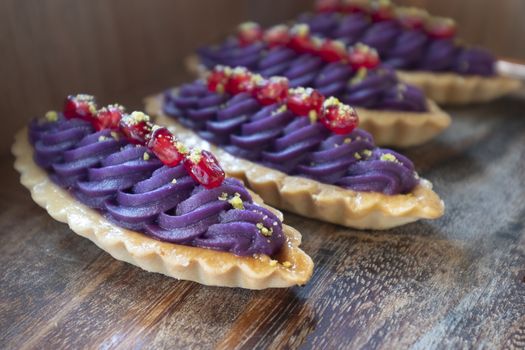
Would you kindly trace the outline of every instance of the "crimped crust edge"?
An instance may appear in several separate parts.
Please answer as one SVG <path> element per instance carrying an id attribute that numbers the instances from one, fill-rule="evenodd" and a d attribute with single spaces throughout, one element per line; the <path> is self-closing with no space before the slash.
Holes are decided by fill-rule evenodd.
<path id="1" fill-rule="evenodd" d="M 305 284 L 311 277 L 313 270 L 313 263 L 310 257 L 298 248 L 301 242 L 301 234 L 291 227 L 283 224 L 283 231 L 286 237 L 286 243 L 278 257 L 279 262 L 289 261 L 293 267 L 287 268 L 280 264 L 271 265 L 269 256 L 239 257 L 230 253 L 157 241 L 141 233 L 121 228 L 112 224 L 96 211 L 75 200 L 68 192 L 52 182 L 45 171 L 36 165 L 32 158 L 33 151 L 28 141 L 26 127 L 16 134 L 12 150 L 15 157 L 15 169 L 21 173 L 21 183 L 29 190 L 34 201 L 58 221 L 67 223 L 74 232 L 90 240 L 115 258 L 137 266 L 147 271 L 159 273 L 182 280 L 188 280 L 211 286 L 238 287 L 250 289 L 281 288 Z M 261 198 L 253 193 L 254 201 L 262 205 Z M 282 214 L 271 207 L 265 206 L 275 212 L 282 218 Z"/>
<path id="2" fill-rule="evenodd" d="M 520 88 L 522 84 L 521 81 L 508 77 L 497 75 L 493 77 L 473 76 L 465 76 L 448 72 L 444 73 L 401 71 L 397 71 L 399 78 L 407 83 L 420 87 L 428 97 L 440 104 L 454 104 L 459 105 L 464 104 L 486 102 L 496 99 Z"/>

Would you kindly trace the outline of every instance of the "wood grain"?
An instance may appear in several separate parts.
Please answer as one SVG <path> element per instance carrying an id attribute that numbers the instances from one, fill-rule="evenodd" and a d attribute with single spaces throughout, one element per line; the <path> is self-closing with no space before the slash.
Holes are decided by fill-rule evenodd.
<path id="1" fill-rule="evenodd" d="M 100 348 L 105 349 L 212 348 L 361 348 L 384 349 L 400 348 L 429 349 L 456 348 L 525 348 L 525 334 L 525 180 L 525 101 L 517 98 L 507 98 L 491 104 L 450 110 L 455 118 L 451 129 L 434 142 L 408 152 L 422 175 L 431 180 L 447 205 L 447 214 L 438 221 L 416 223 L 385 232 L 358 231 L 286 214 L 286 222 L 303 232 L 303 249 L 311 255 L 316 265 L 313 278 L 307 286 L 283 290 L 252 291 L 209 287 L 152 274 L 116 260 L 50 217 L 31 200 L 27 191 L 19 184 L 9 156 L 0 160 L 0 229 L 2 240 L 0 253 L 0 349 L 27 349 Z"/>

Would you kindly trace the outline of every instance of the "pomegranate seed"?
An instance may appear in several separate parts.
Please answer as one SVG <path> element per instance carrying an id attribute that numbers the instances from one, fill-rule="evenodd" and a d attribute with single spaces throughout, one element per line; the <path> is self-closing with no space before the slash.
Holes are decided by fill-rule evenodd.
<path id="1" fill-rule="evenodd" d="M 348 61 L 354 70 L 358 70 L 360 68 L 364 68 L 371 69 L 377 67 L 380 63 L 379 55 L 376 50 L 369 47 L 363 44 L 359 43 L 349 49 L 348 57 Z"/>
<path id="2" fill-rule="evenodd" d="M 258 102 L 262 105 L 268 105 L 279 102 L 283 101 L 287 97 L 289 88 L 288 79 L 284 77 L 274 76 L 267 80 L 260 80 L 256 85 L 254 91 L 254 95 Z"/>
<path id="3" fill-rule="evenodd" d="M 411 29 L 419 29 L 423 28 L 426 21 L 429 16 L 427 11 L 418 8 L 412 7 L 401 7 L 396 10 L 397 21 L 398 20 L 400 24 L 406 28 Z"/>
<path id="4" fill-rule="evenodd" d="M 340 4 L 341 0 L 318 0 L 317 2 L 316 0 L 315 8 L 317 12 L 335 12 L 340 10 Z"/>
<path id="5" fill-rule="evenodd" d="M 237 37 L 239 41 L 240 46 L 247 46 L 261 40 L 263 36 L 263 31 L 260 25 L 254 22 L 246 22 L 239 25 L 238 30 Z"/>
<path id="6" fill-rule="evenodd" d="M 225 174 L 219 163 L 212 153 L 208 152 L 209 151 L 192 150 L 191 154 L 184 160 L 184 166 L 186 170 L 193 179 L 208 189 L 214 188 L 220 186 L 224 180 Z"/>
<path id="7" fill-rule="evenodd" d="M 123 116 L 120 122 L 120 129 L 131 143 L 145 145 L 147 141 L 152 129 L 152 125 L 150 122 L 150 117 L 143 113 L 135 111 L 129 115 Z"/>
<path id="8" fill-rule="evenodd" d="M 394 18 L 394 9 L 392 3 L 388 0 L 381 0 L 372 4 L 371 15 L 372 20 L 375 22 L 385 21 L 390 20 Z"/>
<path id="9" fill-rule="evenodd" d="M 358 126 L 358 116 L 355 110 L 350 106 L 340 103 L 338 99 L 334 97 L 329 97 L 323 104 L 319 121 L 335 134 L 347 134 L 353 131 Z"/>
<path id="10" fill-rule="evenodd" d="M 341 6 L 341 10 L 339 11 L 346 13 L 368 13 L 370 10 L 370 4 L 369 0 L 343 0 L 343 4 Z"/>
<path id="11" fill-rule="evenodd" d="M 226 92 L 227 92 L 233 95 L 243 92 L 250 92 L 253 88 L 252 73 L 243 67 L 237 67 L 232 70 L 230 76 L 229 74 L 228 80 L 226 84 Z"/>
<path id="12" fill-rule="evenodd" d="M 96 130 L 109 129 L 118 130 L 119 128 L 120 121 L 124 113 L 124 107 L 120 105 L 114 104 L 115 105 L 110 105 L 99 110 L 93 120 L 93 125 Z"/>
<path id="13" fill-rule="evenodd" d="M 264 40 L 268 45 L 269 47 L 282 46 L 286 45 L 290 42 L 289 28 L 285 25 L 276 25 L 266 30 L 264 36 Z"/>
<path id="14" fill-rule="evenodd" d="M 147 143 L 147 147 L 167 166 L 172 167 L 179 165 L 184 159 L 187 153 L 187 151 L 184 145 L 176 140 L 170 131 L 164 127 L 154 127 L 150 137 Z"/>
<path id="15" fill-rule="evenodd" d="M 317 117 L 321 110 L 325 97 L 320 93 L 318 91 L 311 88 L 301 88 L 290 89 L 287 100 L 287 108 L 295 114 L 301 116 L 310 116 L 311 112 L 315 113 L 315 117 Z"/>
<path id="16" fill-rule="evenodd" d="M 218 65 L 211 71 L 207 78 L 207 83 L 209 91 L 220 93 L 224 93 L 226 85 L 228 81 L 229 76 L 231 73 L 231 69 L 228 67 Z"/>
<path id="17" fill-rule="evenodd" d="M 290 39 L 288 45 L 290 48 L 299 53 L 313 53 L 317 52 L 317 48 L 315 40 L 311 39 L 308 25 L 304 24 L 296 24 L 291 28 L 290 33 Z"/>
<path id="18" fill-rule="evenodd" d="M 325 61 L 330 62 L 338 62 L 346 59 L 347 55 L 345 49 L 345 44 L 338 40 L 330 40 L 328 39 L 324 41 L 319 50 L 319 54 L 321 58 Z"/>
<path id="19" fill-rule="evenodd" d="M 90 95 L 79 94 L 77 95 L 71 95 L 67 96 L 64 106 L 63 114 L 67 119 L 78 118 L 83 119 L 88 121 L 92 121 L 97 112 L 96 111 L 96 105 L 94 97 Z"/>
<path id="20" fill-rule="evenodd" d="M 456 34 L 456 26 L 455 21 L 449 18 L 439 17 L 431 17 L 426 23 L 425 29 L 429 36 L 438 39 L 446 39 L 454 37 Z"/>

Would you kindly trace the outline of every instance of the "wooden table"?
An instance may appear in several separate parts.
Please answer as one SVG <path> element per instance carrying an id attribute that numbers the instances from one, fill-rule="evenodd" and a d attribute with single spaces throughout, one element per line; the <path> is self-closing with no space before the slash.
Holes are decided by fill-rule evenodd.
<path id="1" fill-rule="evenodd" d="M 446 215 L 441 220 L 421 222 L 384 232 L 358 231 L 286 214 L 286 222 L 303 232 L 303 248 L 317 263 L 313 278 L 307 286 L 281 290 L 254 291 L 208 287 L 189 282 L 181 282 L 116 261 L 93 244 L 52 219 L 32 201 L 28 193 L 18 182 L 18 176 L 12 168 L 12 157 L 3 156 L 0 168 L 0 229 L 2 241 L 0 248 L 0 349 L 27 348 L 46 349 L 69 348 L 177 348 L 192 346 L 199 348 L 268 347 L 361 348 L 514 348 L 525 346 L 525 99 L 507 98 L 494 103 L 451 110 L 455 120 L 451 129 L 436 141 L 408 152 L 422 175 L 431 180 L 447 205 Z"/>

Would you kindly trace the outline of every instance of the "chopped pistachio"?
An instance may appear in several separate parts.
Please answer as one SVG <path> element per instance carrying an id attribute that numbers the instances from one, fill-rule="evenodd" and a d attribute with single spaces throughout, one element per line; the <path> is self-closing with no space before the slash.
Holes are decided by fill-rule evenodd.
<path id="1" fill-rule="evenodd" d="M 292 265 L 293 264 L 288 261 L 284 261 L 282 264 L 284 267 L 289 268 L 292 266 Z"/>
<path id="2" fill-rule="evenodd" d="M 49 122 L 56 122 L 58 119 L 58 113 L 55 111 L 51 110 L 45 113 L 45 119 Z"/>
<path id="3" fill-rule="evenodd" d="M 228 201 L 232 206 L 235 209 L 243 210 L 244 208 L 243 202 L 238 193 L 236 193 L 234 197 L 233 197 Z"/>

